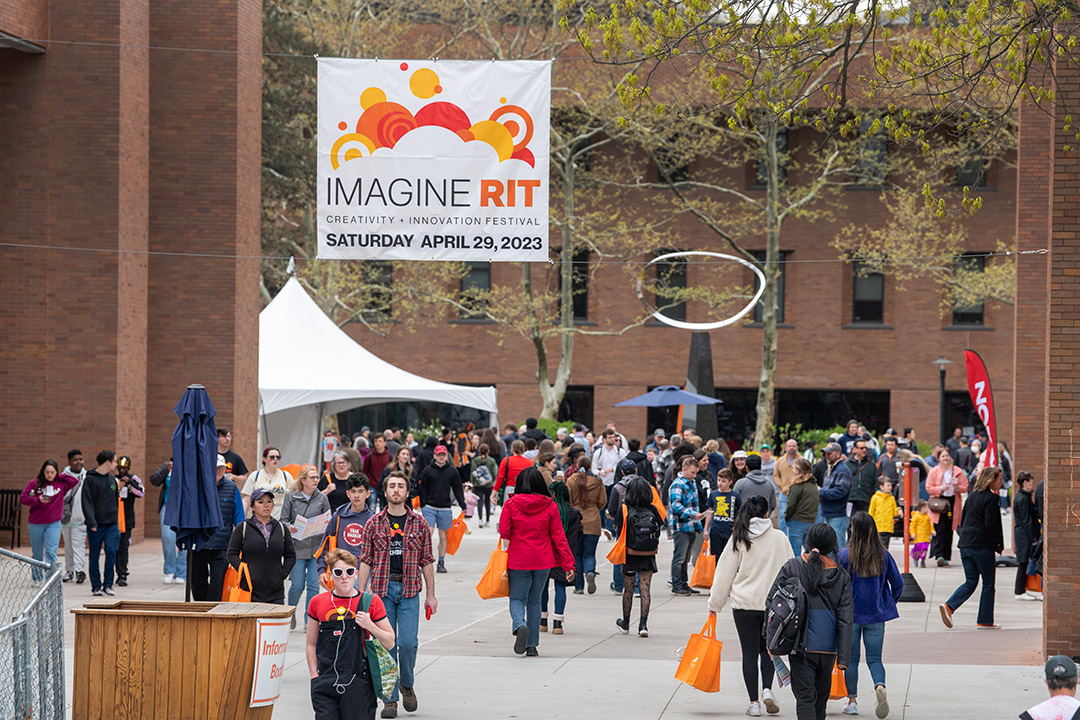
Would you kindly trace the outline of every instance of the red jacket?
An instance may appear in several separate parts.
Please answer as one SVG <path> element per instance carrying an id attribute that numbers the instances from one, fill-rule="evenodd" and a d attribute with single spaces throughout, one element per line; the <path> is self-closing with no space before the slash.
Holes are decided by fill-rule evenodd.
<path id="1" fill-rule="evenodd" d="M 521 455 L 510 455 L 502 460 L 499 467 L 495 484 L 493 490 L 496 494 L 504 485 L 508 487 L 514 487 L 518 475 L 523 470 L 534 465 L 533 461 Z"/>
<path id="2" fill-rule="evenodd" d="M 567 571 L 574 570 L 574 559 L 568 544 L 557 506 L 550 497 L 531 493 L 523 495 L 513 495 L 505 504 L 500 518 L 499 535 L 509 541 L 508 558 L 508 569 L 529 570 L 547 569 L 560 566 Z"/>

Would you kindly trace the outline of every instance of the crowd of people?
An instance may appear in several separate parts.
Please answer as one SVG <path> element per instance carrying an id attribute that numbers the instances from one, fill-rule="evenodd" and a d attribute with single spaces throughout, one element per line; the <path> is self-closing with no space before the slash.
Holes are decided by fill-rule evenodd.
<path id="1" fill-rule="evenodd" d="M 1006 447 L 999 448 L 1003 467 L 988 467 L 979 441 L 958 433 L 921 457 L 912 428 L 874 438 L 855 420 L 820 449 L 786 438 L 776 457 L 767 443 L 750 452 L 687 430 L 669 437 L 659 428 L 643 443 L 610 423 L 595 436 L 579 424 L 548 437 L 531 417 L 521 427 L 447 430 L 420 443 L 396 430 L 324 438 L 323 466 L 302 465 L 291 475 L 277 446 L 263 447 L 260 468 L 250 471 L 224 428 L 218 430 L 217 488 L 223 526 L 191 557 L 177 551 L 175 533 L 162 522 L 163 583 L 189 583 L 195 600 L 221 599 L 227 569 L 247 565 L 252 601 L 297 606 L 304 623 L 313 708 L 332 717 L 374 717 L 381 696 L 383 719 L 418 708 L 414 676 L 421 611 L 436 613 L 435 575 L 447 572 L 448 531 L 459 511 L 479 529 L 495 522 L 506 547 L 513 651 L 527 657 L 539 656 L 540 635 L 567 633 L 567 592 L 594 595 L 598 587 L 596 552 L 602 535 L 623 548 L 607 587 L 623 599 L 618 631 L 630 633 L 635 597 L 638 601 L 637 635 L 647 637 L 658 546 L 666 538 L 673 548 L 668 584 L 675 597 L 701 594 L 689 583 L 690 569 L 706 541 L 714 570 L 708 605 L 711 614 L 730 606 L 739 640 L 749 716 L 780 712 L 772 681 L 786 667 L 769 643 L 770 607 L 789 596 L 805 603 L 804 626 L 787 656 L 798 718 L 823 718 L 834 666 L 843 671 L 848 695 L 843 714 L 858 715 L 858 662 L 864 657 L 874 684 L 875 714 L 885 718 L 889 711 L 882 654 L 886 623 L 895 618 L 903 582 L 889 547 L 893 537 L 909 533 L 914 562 L 950 565 L 955 533 L 966 580 L 939 609 L 945 626 L 982 583 L 976 628 L 997 629 L 993 616 L 995 560 L 1004 547 L 1001 520 L 1012 470 Z M 104 449 L 87 471 L 81 450 L 71 450 L 65 469 L 48 459 L 21 495 L 29 509 L 33 557 L 55 564 L 61 533 L 65 541 L 64 582 L 83 583 L 88 569 L 92 595 L 111 595 L 128 581 L 127 549 L 135 523 L 135 503 L 147 490 L 126 457 Z M 1039 599 L 1026 589 L 1027 569 L 1041 554 L 1041 489 L 1026 472 L 1018 474 L 1013 504 L 1018 569 L 1015 593 L 1018 599 Z M 385 697 L 374 691 L 363 647 L 376 640 L 396 662 L 400 680 Z M 161 515 L 173 482 L 171 458 L 150 474 Z M 304 535 L 302 526 L 318 518 L 326 519 L 323 535 Z"/>

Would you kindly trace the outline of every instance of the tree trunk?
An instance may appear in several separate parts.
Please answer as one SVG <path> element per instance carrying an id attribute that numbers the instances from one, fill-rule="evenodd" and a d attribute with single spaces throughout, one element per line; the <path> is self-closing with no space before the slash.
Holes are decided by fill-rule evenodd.
<path id="1" fill-rule="evenodd" d="M 754 439 L 755 448 L 766 442 L 771 444 L 775 393 L 775 376 L 778 342 L 777 329 L 779 262 L 780 257 L 779 244 L 780 231 L 779 194 L 780 175 L 777 142 L 777 127 L 773 122 L 762 128 L 764 138 L 767 180 L 766 187 L 766 252 L 763 270 L 766 280 L 765 289 L 762 299 L 763 306 L 762 319 L 762 359 L 756 406 L 757 418 Z"/>

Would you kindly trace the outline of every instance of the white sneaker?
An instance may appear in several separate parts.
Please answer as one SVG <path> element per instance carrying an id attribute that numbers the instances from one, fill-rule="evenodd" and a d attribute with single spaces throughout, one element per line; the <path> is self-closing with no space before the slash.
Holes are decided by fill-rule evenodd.
<path id="1" fill-rule="evenodd" d="M 842 715 L 859 715 L 856 702 L 851 702 L 846 704 L 842 711 Z"/>
<path id="2" fill-rule="evenodd" d="M 877 703 L 875 711 L 876 717 L 880 719 L 884 719 L 888 716 L 890 708 L 888 703 L 886 690 L 885 686 L 880 685 L 875 688 L 875 695 Z"/>
<path id="3" fill-rule="evenodd" d="M 763 688 L 761 696 L 761 701 L 765 708 L 768 714 L 776 714 L 780 712 L 779 706 L 770 688 Z"/>
<path id="4" fill-rule="evenodd" d="M 759 702 L 751 702 L 748 708 L 745 713 L 747 716 L 754 717 L 761 717 L 761 710 Z"/>
<path id="5" fill-rule="evenodd" d="M 184 577 L 174 577 L 173 582 L 178 585 L 184 585 L 186 582 L 186 578 Z"/>
<path id="6" fill-rule="evenodd" d="M 170 574 L 165 574 L 163 578 L 163 584 L 168 585 L 173 584 L 174 580 L 174 575 Z"/>
<path id="7" fill-rule="evenodd" d="M 1038 601 L 1039 598 L 1037 598 L 1029 592 L 1025 592 L 1014 596 L 1014 599 L 1020 601 Z"/>

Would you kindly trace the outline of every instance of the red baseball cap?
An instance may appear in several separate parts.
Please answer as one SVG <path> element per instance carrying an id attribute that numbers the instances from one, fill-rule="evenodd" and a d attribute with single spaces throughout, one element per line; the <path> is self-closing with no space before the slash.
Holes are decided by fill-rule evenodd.
<path id="1" fill-rule="evenodd" d="M 441 454 L 448 454 L 448 448 L 444 445 L 437 445 L 434 450 L 434 455 Z"/>

